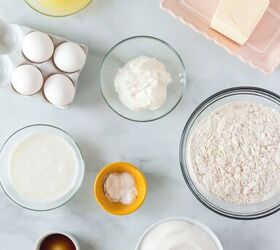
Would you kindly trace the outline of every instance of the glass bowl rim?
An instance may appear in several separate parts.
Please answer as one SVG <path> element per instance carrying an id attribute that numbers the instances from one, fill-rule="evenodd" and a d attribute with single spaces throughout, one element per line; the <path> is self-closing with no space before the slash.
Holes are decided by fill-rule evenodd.
<path id="1" fill-rule="evenodd" d="M 99 72 L 99 84 L 101 93 L 104 100 L 110 109 L 123 118 L 130 121 L 137 122 L 150 122 L 158 120 L 166 116 L 174 110 L 178 105 L 182 99 L 186 87 L 187 81 L 186 67 L 181 57 L 177 51 L 168 43 L 159 38 L 151 36 L 145 35 L 136 35 L 138 36 L 134 36 L 126 38 L 122 40 L 117 43 L 106 52 L 104 56 L 100 65 Z M 107 58 L 113 50 L 119 46 L 120 45 L 126 42 L 132 40 L 137 39 L 139 38 L 143 38 L 147 39 L 154 40 L 161 43 L 171 50 L 176 56 L 178 60 L 182 67 L 184 75 L 184 80 L 181 84 L 183 87 L 180 97 L 176 103 L 169 111 L 158 117 L 146 120 L 138 120 L 130 118 L 121 114 L 114 109 L 105 96 L 102 89 L 101 76 L 103 65 Z"/>
<path id="2" fill-rule="evenodd" d="M 184 179 L 189 189 L 199 202 L 207 208 L 213 212 L 220 215 L 231 219 L 246 220 L 251 220 L 260 219 L 266 217 L 275 213 L 280 210 L 280 202 L 272 207 L 258 212 L 249 213 L 245 214 L 239 213 L 235 213 L 232 211 L 228 211 L 214 204 L 207 199 L 204 195 L 199 192 L 190 175 L 187 167 L 187 163 L 185 159 L 185 148 L 188 136 L 194 122 L 206 108 L 210 106 L 217 101 L 226 97 L 235 95 L 246 94 L 256 95 L 262 98 L 267 98 L 280 106 L 280 96 L 272 91 L 257 87 L 249 86 L 242 86 L 238 87 L 227 88 L 223 90 L 219 91 L 207 98 L 199 104 L 191 114 L 186 123 L 182 132 L 180 141 L 179 152 L 179 158 L 181 171 Z"/>
<path id="3" fill-rule="evenodd" d="M 65 133 L 72 141 L 76 146 L 79 154 L 81 158 L 80 158 L 82 165 L 81 165 L 83 173 L 83 177 L 80 184 L 76 187 L 76 191 L 72 194 L 70 198 L 64 202 L 54 207 L 46 209 L 34 209 L 23 205 L 18 202 L 9 195 L 3 185 L 1 181 L 0 180 L 0 185 L 3 191 L 9 199 L 19 206 L 30 211 L 40 212 L 44 212 L 54 210 L 60 207 L 61 207 L 70 201 L 75 195 L 82 185 L 84 179 L 85 169 L 85 164 L 83 155 L 79 146 L 72 136 L 64 130 L 56 126 L 48 124 L 43 124 L 37 123 L 39 124 L 33 124 L 25 126 L 19 129 L 18 129 L 9 136 L 5 141 L 1 147 L 0 151 L 0 155 L 1 154 L 7 142 L 15 135 L 19 132 L 32 127 L 47 127 L 56 129 L 61 132 Z"/>
<path id="4" fill-rule="evenodd" d="M 27 5 L 33 10 L 38 13 L 48 17 L 61 18 L 70 16 L 75 14 L 83 10 L 91 4 L 93 0 L 90 0 L 86 5 L 81 8 L 80 9 L 68 14 L 62 15 L 54 15 L 45 13 L 42 11 L 38 10 L 33 6 L 32 5 L 32 4 L 27 1 L 29 0 L 24 0 Z"/>

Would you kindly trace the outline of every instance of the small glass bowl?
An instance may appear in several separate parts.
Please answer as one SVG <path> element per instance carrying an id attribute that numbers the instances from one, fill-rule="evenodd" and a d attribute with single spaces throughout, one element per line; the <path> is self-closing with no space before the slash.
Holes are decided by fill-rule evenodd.
<path id="1" fill-rule="evenodd" d="M 223 247 L 220 242 L 218 238 L 214 232 L 208 227 L 202 223 L 193 219 L 189 218 L 179 217 L 173 217 L 169 218 L 163 219 L 152 225 L 146 230 L 139 240 L 135 249 L 136 250 L 140 250 L 141 248 L 141 246 L 146 236 L 154 229 L 158 226 L 164 223 L 172 221 L 182 221 L 190 224 L 201 229 L 202 230 L 210 236 L 210 238 L 212 238 L 215 243 L 217 247 L 217 250 L 223 250 Z"/>
<path id="2" fill-rule="evenodd" d="M 45 234 L 39 239 L 35 248 L 35 250 L 40 250 L 42 249 L 42 245 L 45 240 L 49 237 L 58 235 L 65 236 L 75 245 L 75 250 L 80 250 L 80 246 L 78 240 L 72 235 L 68 233 L 57 231 L 59 232 L 53 232 L 53 231 Z M 56 248 L 57 249 L 64 249 L 64 247 L 62 245 L 60 248 L 59 244 Z"/>
<path id="3" fill-rule="evenodd" d="M 83 160 L 80 149 L 71 136 L 61 129 L 50 125 L 40 124 L 36 124 L 21 128 L 10 136 L 6 141 L 3 146 L 0 152 L 0 182 L 3 189 L 7 196 L 13 201 L 17 204 L 24 208 L 31 210 L 38 211 L 45 211 L 54 209 L 59 207 L 63 205 L 71 199 L 80 187 L 83 181 L 85 169 Z M 9 167 L 9 158 L 10 154 L 19 141 L 23 140 L 37 133 L 48 133 L 56 135 L 62 138 L 69 143 L 69 144 L 73 149 L 76 155 L 77 161 L 77 175 L 74 183 L 71 189 L 62 197 L 56 200 L 48 202 L 34 202 L 30 201 L 18 193 L 13 184 L 10 176 Z"/>
<path id="4" fill-rule="evenodd" d="M 245 204 L 239 205 L 223 201 L 209 194 L 204 190 L 197 183 L 188 163 L 187 154 L 187 147 L 190 137 L 190 136 L 198 124 L 209 114 L 223 105 L 235 101 L 250 101 L 274 108 L 276 110 L 280 111 L 280 96 L 274 93 L 264 89 L 252 87 L 238 87 L 224 90 L 213 95 L 200 104 L 192 114 L 188 120 L 183 131 L 180 144 L 180 163 L 183 176 L 188 186 L 196 198 L 204 205 L 211 210 L 219 214 L 230 218 L 248 220 L 261 218 L 272 214 L 280 209 L 280 192 L 276 195 L 269 199 L 255 204 Z"/>
<path id="5" fill-rule="evenodd" d="M 34 10 L 39 13 L 47 16 L 58 17 L 64 17 L 69 16 L 75 14 L 79 12 L 88 6 L 92 1 L 93 0 L 85 0 L 82 4 L 78 1 L 74 0 L 72 0 L 72 4 L 76 6 L 69 9 L 70 10 L 65 9 L 65 7 L 63 4 L 67 5 L 66 1 L 56 0 L 25 0 L 26 4 L 28 5 Z M 56 2 L 57 6 L 58 7 L 47 7 L 48 3 L 48 1 L 51 2 Z"/>
<path id="6" fill-rule="evenodd" d="M 143 122 L 156 120 L 163 117 L 169 113 L 175 108 L 182 98 L 186 81 L 186 76 L 184 63 L 178 53 L 167 43 L 157 38 L 146 36 L 136 36 L 134 37 L 128 38 L 122 41 L 117 44 L 107 52 L 103 60 L 100 71 L 100 82 L 102 95 L 111 109 L 124 118 L 134 121 Z M 164 64 L 167 70 L 171 75 L 172 81 L 167 88 L 167 98 L 163 105 L 156 110 L 140 111 L 133 111 L 127 108 L 120 100 L 114 86 L 114 80 L 119 68 L 123 67 L 124 63 L 141 55 L 143 55 L 156 58 Z"/>

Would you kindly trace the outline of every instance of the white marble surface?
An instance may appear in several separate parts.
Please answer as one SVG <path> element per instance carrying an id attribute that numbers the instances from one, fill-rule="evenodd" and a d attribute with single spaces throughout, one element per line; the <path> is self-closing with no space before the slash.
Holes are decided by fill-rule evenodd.
<path id="1" fill-rule="evenodd" d="M 90 54 L 79 84 L 77 97 L 71 110 L 60 110 L 44 103 L 34 103 L 28 99 L 0 90 L 0 141 L 1 145 L 13 131 L 23 126 L 35 123 L 49 123 L 65 129 L 77 140 L 84 154 L 87 169 L 84 183 L 81 189 L 68 204 L 56 210 L 48 212 L 32 212 L 18 207 L 0 191 L 0 250 L 32 250 L 38 237 L 50 230 L 63 230 L 74 234 L 80 241 L 82 250 L 133 250 L 139 237 L 149 225 L 164 217 L 175 216 L 185 216 L 197 219 L 211 227 L 217 234 L 226 250 L 278 250 L 280 245 L 279 228 L 280 213 L 255 221 L 238 221 L 224 218 L 209 211 L 194 198 L 185 184 L 180 171 L 178 157 L 179 142 L 182 130 L 189 115 L 200 102 L 214 92 L 231 86 L 246 85 L 261 86 L 280 94 L 280 71 L 279 67 L 272 75 L 267 76 L 251 68 L 201 36 L 160 10 L 158 0 L 97 0 L 83 12 L 71 17 L 57 19 L 45 17 L 34 12 L 20 0 L 1 0 L 0 9 L 0 18 L 7 21 L 27 25 L 77 41 L 89 44 Z M 177 49 L 185 63 L 189 79 L 183 100 L 173 112 L 161 120 L 144 124 L 127 121 L 115 114 L 108 108 L 103 100 L 99 89 L 98 76 L 99 65 L 106 50 L 123 38 L 139 34 L 152 35 L 167 41 Z M 96 174 L 101 167 L 110 162 L 120 160 L 129 161 L 141 167 L 148 177 L 150 186 L 147 201 L 137 213 L 124 217 L 116 217 L 103 212 L 97 204 L 92 194 L 92 187 Z"/>

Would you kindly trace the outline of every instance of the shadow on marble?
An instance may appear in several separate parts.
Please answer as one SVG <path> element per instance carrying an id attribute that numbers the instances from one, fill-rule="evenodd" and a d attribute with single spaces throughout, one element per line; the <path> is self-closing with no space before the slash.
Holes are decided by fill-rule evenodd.
<path id="1" fill-rule="evenodd" d="M 104 105 L 104 103 L 102 95 L 100 90 L 99 77 L 99 71 L 102 58 L 102 53 L 92 50 L 89 54 L 84 68 L 79 80 L 77 88 L 77 92 L 76 99 L 74 103 L 75 106 L 85 108 L 83 107 L 88 107 L 90 106 L 95 107 L 100 105 Z"/>
<path id="2" fill-rule="evenodd" d="M 97 247 L 93 244 L 88 242 L 87 239 L 81 238 L 79 238 L 80 249 L 81 248 L 83 250 L 97 250 Z"/>
<path id="3" fill-rule="evenodd" d="M 99 149 L 92 144 L 87 143 L 89 142 L 80 141 L 80 146 L 82 150 L 85 163 L 85 174 L 84 179 L 82 185 L 69 204 L 73 210 L 81 212 L 90 210 L 93 211 L 97 208 L 97 204 L 95 200 L 93 189 L 94 182 L 96 175 L 100 169 L 104 166 L 104 162 L 99 159 L 102 159 L 102 154 Z"/>
<path id="4" fill-rule="evenodd" d="M 95 13 L 93 12 L 102 11 L 102 12 L 104 11 L 111 6 L 112 2 L 117 2 L 117 0 L 93 0 L 91 4 L 86 8 L 79 13 L 82 13 L 84 15 L 91 15 Z"/>

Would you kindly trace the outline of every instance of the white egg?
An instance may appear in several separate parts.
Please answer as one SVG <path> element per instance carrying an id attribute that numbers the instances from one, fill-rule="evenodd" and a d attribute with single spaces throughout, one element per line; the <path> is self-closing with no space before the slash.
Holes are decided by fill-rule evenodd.
<path id="1" fill-rule="evenodd" d="M 46 61 L 52 57 L 54 50 L 54 46 L 53 42 L 50 37 L 46 34 L 41 32 L 35 31 L 36 32 L 32 32 L 25 36 L 22 46 L 22 51 L 26 58 L 34 62 L 40 63 Z"/>
<path id="2" fill-rule="evenodd" d="M 19 93 L 23 95 L 32 95 L 36 93 L 42 88 L 43 84 L 43 78 L 42 74 L 38 68 L 32 65 L 21 65 L 14 70 L 12 77 L 12 85 L 15 90 Z"/>
<path id="3" fill-rule="evenodd" d="M 80 70 L 84 65 L 86 58 L 85 52 L 83 50 L 78 44 L 73 43 L 69 42 L 65 42 L 58 46 L 55 51 L 54 56 L 54 62 L 57 67 L 61 70 L 65 72 L 74 72 Z"/>
<path id="4" fill-rule="evenodd" d="M 69 104 L 73 101 L 75 94 L 75 88 L 72 81 L 66 76 L 62 74 L 54 74 L 49 77 L 45 82 L 44 87 L 44 93 L 47 100 L 51 103 L 57 106 L 64 106 Z"/>

